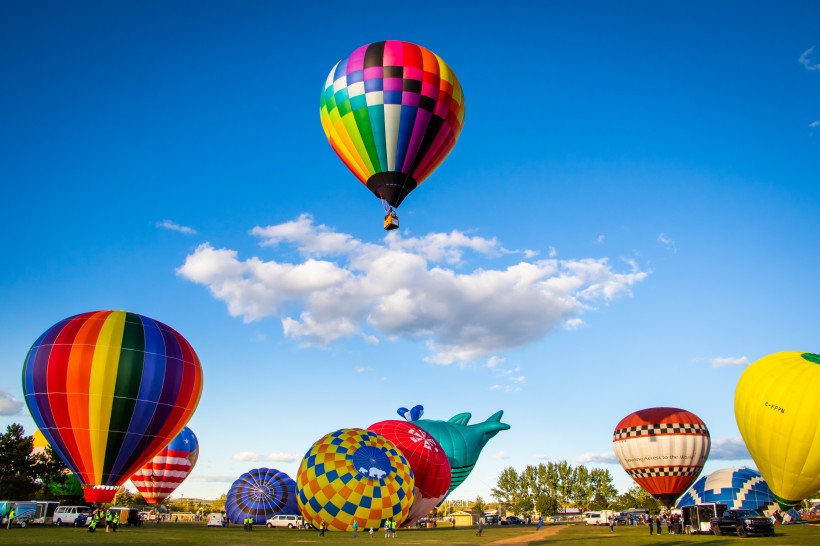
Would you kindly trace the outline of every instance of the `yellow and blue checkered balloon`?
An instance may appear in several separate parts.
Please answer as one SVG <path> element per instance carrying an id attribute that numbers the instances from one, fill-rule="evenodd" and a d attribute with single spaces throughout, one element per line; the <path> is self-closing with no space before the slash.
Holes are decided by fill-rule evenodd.
<path id="1" fill-rule="evenodd" d="M 413 493 L 415 481 L 409 464 L 399 449 L 384 437 L 371 431 L 355 428 L 349 428 L 330 433 L 315 442 L 302 460 L 297 477 L 297 502 L 304 519 L 319 528 L 323 522 L 329 530 L 345 531 L 351 529 L 355 520 L 360 528 L 381 528 L 391 517 L 398 527 L 407 517 L 414 498 Z"/>

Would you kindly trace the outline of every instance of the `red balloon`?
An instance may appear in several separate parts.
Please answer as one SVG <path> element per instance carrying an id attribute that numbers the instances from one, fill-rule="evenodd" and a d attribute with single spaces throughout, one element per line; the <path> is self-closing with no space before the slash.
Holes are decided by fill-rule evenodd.
<path id="1" fill-rule="evenodd" d="M 428 433 L 411 422 L 396 420 L 388 420 L 373 424 L 368 429 L 386 438 L 400 450 L 409 463 L 414 475 L 416 490 L 414 494 L 414 501 L 407 518 L 401 527 L 410 526 L 426 515 L 442 501 L 447 494 L 451 480 L 451 471 L 448 458 L 440 444 Z"/>

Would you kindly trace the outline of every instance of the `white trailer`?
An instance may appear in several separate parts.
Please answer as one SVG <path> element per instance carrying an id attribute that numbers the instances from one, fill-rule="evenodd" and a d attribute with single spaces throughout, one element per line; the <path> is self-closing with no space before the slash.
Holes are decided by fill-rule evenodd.
<path id="1" fill-rule="evenodd" d="M 584 517 L 585 525 L 610 525 L 610 519 L 615 517 L 613 510 L 599 510 L 597 511 L 589 511 L 584 513 Z"/>

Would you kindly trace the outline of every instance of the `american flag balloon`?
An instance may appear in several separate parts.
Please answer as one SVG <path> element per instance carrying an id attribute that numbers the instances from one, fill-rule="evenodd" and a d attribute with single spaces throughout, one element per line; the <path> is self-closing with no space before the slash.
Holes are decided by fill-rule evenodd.
<path id="1" fill-rule="evenodd" d="M 148 504 L 158 505 L 174 491 L 189 475 L 196 463 L 199 451 L 198 440 L 192 431 L 186 426 L 165 448 L 145 465 L 130 479 Z"/>

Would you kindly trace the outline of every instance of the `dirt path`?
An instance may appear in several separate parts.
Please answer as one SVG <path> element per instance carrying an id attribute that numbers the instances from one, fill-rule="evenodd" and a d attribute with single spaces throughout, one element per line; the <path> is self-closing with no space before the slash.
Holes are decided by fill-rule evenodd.
<path id="1" fill-rule="evenodd" d="M 542 539 L 556 534 L 567 527 L 566 526 L 558 525 L 550 525 L 548 526 L 544 526 L 541 530 L 533 529 L 521 535 L 496 541 L 490 542 L 489 545 L 516 545 L 525 546 L 529 544 L 531 540 Z"/>

